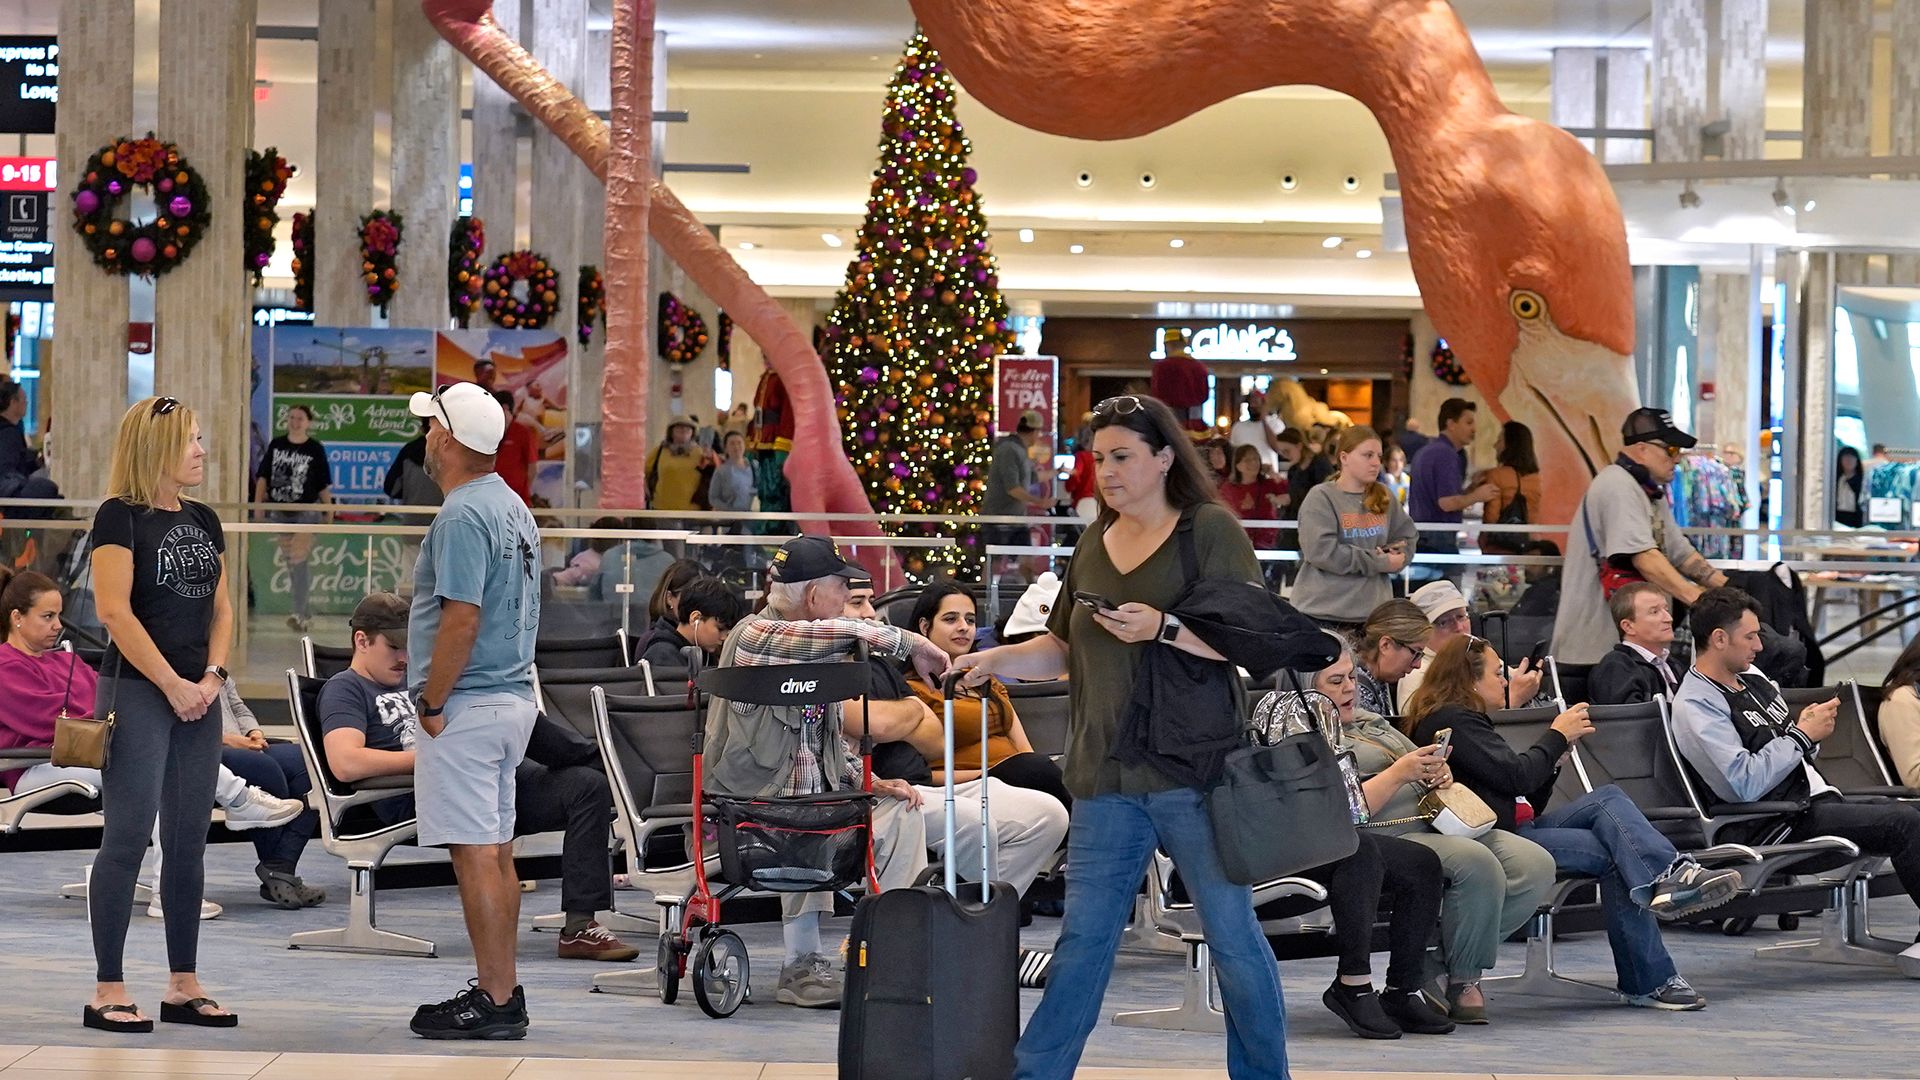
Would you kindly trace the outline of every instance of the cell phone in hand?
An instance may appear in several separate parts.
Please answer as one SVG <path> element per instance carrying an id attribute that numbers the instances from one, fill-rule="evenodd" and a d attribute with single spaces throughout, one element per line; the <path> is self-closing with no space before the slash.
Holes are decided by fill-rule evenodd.
<path id="1" fill-rule="evenodd" d="M 1438 757 L 1444 761 L 1450 757 L 1451 749 L 1451 740 L 1453 736 L 1453 729 L 1447 728 L 1441 730 L 1436 734 L 1435 745 L 1438 749 Z"/>
<path id="2" fill-rule="evenodd" d="M 1537 642 L 1529 655 L 1531 670 L 1541 670 L 1549 654 L 1551 643 L 1550 639 Z"/>
<path id="3" fill-rule="evenodd" d="M 1085 591 L 1076 591 L 1073 595 L 1074 601 L 1094 611 L 1100 612 L 1116 610 L 1116 606 L 1113 602 L 1098 594 Z"/>

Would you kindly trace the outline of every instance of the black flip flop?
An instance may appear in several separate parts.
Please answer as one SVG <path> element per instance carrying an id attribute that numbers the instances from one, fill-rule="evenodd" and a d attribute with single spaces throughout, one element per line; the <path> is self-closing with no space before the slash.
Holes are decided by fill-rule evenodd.
<path id="1" fill-rule="evenodd" d="M 196 997 L 184 1003 L 178 1004 L 163 1001 L 160 1011 L 161 1022 L 177 1023 L 198 1026 L 225 1028 L 238 1026 L 239 1016 L 230 1013 L 209 1015 L 198 1011 L 203 1007 L 219 1008 L 218 1002 L 206 997 Z"/>
<path id="2" fill-rule="evenodd" d="M 153 1021 L 149 1019 L 118 1021 L 109 1018 L 114 1015 L 123 1013 L 132 1016 L 138 1014 L 137 1006 L 130 1004 L 112 1004 L 96 1008 L 90 1005 L 83 1008 L 83 1025 L 91 1029 L 131 1033 L 152 1033 Z"/>

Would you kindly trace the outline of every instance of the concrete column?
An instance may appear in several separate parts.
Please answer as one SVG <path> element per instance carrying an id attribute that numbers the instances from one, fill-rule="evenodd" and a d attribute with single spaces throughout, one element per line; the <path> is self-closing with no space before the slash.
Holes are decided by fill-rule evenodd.
<path id="1" fill-rule="evenodd" d="M 1716 28 L 1717 62 L 1717 117 L 1729 120 L 1730 128 L 1722 143 L 1723 160 L 1758 160 L 1764 158 L 1766 119 L 1765 110 L 1766 68 L 1767 0 L 1720 0 L 1720 17 Z"/>
<path id="2" fill-rule="evenodd" d="M 162 0 L 160 22 L 159 125 L 203 177 L 214 212 L 207 232 L 190 257 L 156 283 L 155 392 L 178 397 L 198 411 L 207 452 L 205 480 L 197 495 L 205 500 L 227 502 L 244 500 L 249 467 L 246 417 L 250 383 L 250 281 L 243 267 L 244 243 L 241 215 L 232 209 L 243 205 L 244 155 L 252 130 L 254 0 Z"/>
<path id="3" fill-rule="evenodd" d="M 592 422 L 600 417 L 601 385 L 604 376 L 606 335 L 604 326 L 595 326 L 592 340 L 587 346 L 575 348 L 575 367 L 570 392 L 570 412 L 577 422 Z M 582 175 L 581 209 L 577 219 L 579 262 L 605 268 L 604 230 L 606 186 L 590 175 Z M 610 72 L 612 35 L 610 30 L 588 30 L 585 61 L 580 94 L 589 108 L 598 111 L 609 110 L 611 105 Z M 570 289 L 575 288 L 577 272 L 567 283 Z"/>
<path id="4" fill-rule="evenodd" d="M 1892 40 L 1890 141 L 1889 150 L 1895 156 L 1920 155 L 1920 4 L 1895 4 L 1891 10 L 1890 27 Z M 1890 282 L 1896 285 L 1920 285 L 1920 256 L 1896 254 L 1890 257 Z"/>
<path id="5" fill-rule="evenodd" d="M 490 78 L 470 69 L 472 88 L 471 157 L 473 168 L 473 215 L 484 219 L 487 235 L 487 258 L 514 248 L 519 167 L 519 150 L 517 108 L 511 97 Z M 493 5 L 492 17 L 508 37 L 521 39 L 520 0 L 501 0 Z"/>
<path id="6" fill-rule="evenodd" d="M 1807 0 L 1805 7 L 1806 45 L 1804 88 L 1804 156 L 1809 159 L 1864 157 L 1871 153 L 1872 87 L 1872 57 L 1874 50 L 1873 0 Z M 1869 272 L 1865 255 L 1844 255 L 1837 260 L 1835 272 L 1839 284 L 1866 283 Z"/>
<path id="7" fill-rule="evenodd" d="M 1705 0 L 1655 0 L 1652 16 L 1652 56 L 1655 142 L 1654 159 L 1663 162 L 1698 161 L 1701 157 L 1700 129 L 1707 121 L 1708 39 L 1706 25 Z"/>
<path id="8" fill-rule="evenodd" d="M 1550 122 L 1565 128 L 1644 128 L 1647 124 L 1647 89 L 1648 53 L 1642 49 L 1560 48 L 1553 50 L 1550 99 Z M 1604 163 L 1637 163 L 1646 160 L 1646 145 L 1638 140 L 1580 139 Z"/>
<path id="9" fill-rule="evenodd" d="M 456 209 L 459 156 L 459 72 L 456 51 L 434 30 L 417 3 L 397 2 L 392 5 L 393 84 L 404 91 L 394 95 L 392 122 L 392 209 L 404 217 L 405 236 L 397 257 L 401 287 L 391 307 L 391 326 L 433 329 L 447 325 L 446 240 Z"/>
<path id="10" fill-rule="evenodd" d="M 95 268 L 88 252 L 71 230 L 70 190 L 93 151 L 132 130 L 133 66 L 127 61 L 135 31 L 134 0 L 94 0 L 88 3 L 62 4 L 59 10 L 58 36 L 62 46 L 63 88 L 56 119 L 56 152 L 63 188 L 50 197 L 50 234 L 54 242 L 57 343 L 42 391 L 56 435 L 51 456 L 54 478 L 67 497 L 94 498 L 104 490 L 114 435 L 127 399 L 128 278 Z"/>
<path id="11" fill-rule="evenodd" d="M 546 256 L 561 274 L 563 304 L 549 327 L 573 342 L 576 325 L 576 288 L 580 249 L 583 179 L 593 179 L 585 166 L 559 137 L 543 126 L 537 126 L 532 137 L 532 187 L 539 210 L 528 219 L 530 247 Z M 571 88 L 582 86 L 585 68 L 587 0 L 533 0 L 525 35 L 535 59 L 559 82 Z"/>
<path id="12" fill-rule="evenodd" d="M 372 210 L 378 26 L 375 0 L 330 0 L 318 6 L 317 112 L 315 176 L 315 309 L 319 326 L 368 326 L 374 309 L 368 304 L 360 266 L 358 227 L 361 216 Z"/>

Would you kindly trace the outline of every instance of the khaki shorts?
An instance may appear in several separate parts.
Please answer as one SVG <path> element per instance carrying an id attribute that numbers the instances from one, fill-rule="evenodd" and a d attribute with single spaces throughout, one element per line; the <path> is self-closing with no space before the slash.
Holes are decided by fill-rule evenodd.
<path id="1" fill-rule="evenodd" d="M 507 844 L 514 838 L 516 771 L 522 761 L 537 715 L 533 702 L 508 692 L 482 692 L 456 692 L 448 700 L 442 717 L 446 723 L 438 737 L 429 737 L 423 728 L 416 742 L 415 793 L 419 846 Z"/>

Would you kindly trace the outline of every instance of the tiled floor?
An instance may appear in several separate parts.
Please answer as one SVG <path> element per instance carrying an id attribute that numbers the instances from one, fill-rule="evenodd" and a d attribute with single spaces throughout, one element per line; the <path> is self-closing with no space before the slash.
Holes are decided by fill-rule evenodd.
<path id="1" fill-rule="evenodd" d="M 444 1055 L 371 1055 L 292 1053 L 279 1054 L 196 1050 L 113 1049 L 0 1044 L 0 1080 L 139 1080 L 143 1078 L 207 1077 L 216 1080 L 576 1080 L 587 1077 L 626 1080 L 836 1080 L 835 1066 L 822 1064 L 483 1057 Z M 1606 1077 L 1589 1074 L 1516 1074 L 1294 1071 L 1294 1080 L 1681 1080 L 1656 1077 Z M 1225 1080 L 1225 1070 L 1082 1068 L 1076 1080 Z M 1691 1076 L 1684 1080 L 1780 1080 L 1776 1078 Z"/>

